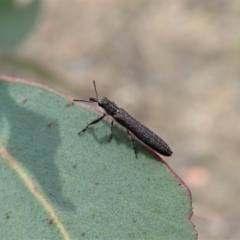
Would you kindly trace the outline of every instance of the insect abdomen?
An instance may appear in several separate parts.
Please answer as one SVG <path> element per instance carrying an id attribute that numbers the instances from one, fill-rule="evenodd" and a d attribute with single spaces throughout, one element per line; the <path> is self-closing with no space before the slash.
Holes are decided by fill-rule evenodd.
<path id="1" fill-rule="evenodd" d="M 115 113 L 112 117 L 120 124 L 131 132 L 140 140 L 148 146 L 157 152 L 165 156 L 171 156 L 172 152 L 170 148 L 163 140 L 150 130 L 135 119 L 128 114 L 124 109 L 118 108 L 119 111 Z"/>

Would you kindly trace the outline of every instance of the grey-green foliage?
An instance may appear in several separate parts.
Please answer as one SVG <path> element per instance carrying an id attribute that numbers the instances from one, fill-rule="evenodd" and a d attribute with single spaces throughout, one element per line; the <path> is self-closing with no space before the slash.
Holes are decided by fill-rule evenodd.
<path id="1" fill-rule="evenodd" d="M 27 175 L 29 180 L 39 191 L 55 212 L 58 221 L 62 223 L 68 235 L 73 239 L 185 239 L 194 239 L 196 233 L 188 220 L 191 210 L 190 197 L 186 189 L 178 181 L 164 164 L 156 160 L 154 156 L 139 143 L 135 144 L 140 158 L 136 159 L 129 140 L 124 131 L 115 126 L 114 131 L 114 136 L 110 144 L 107 141 L 110 131 L 108 120 L 103 120 L 79 137 L 77 133 L 90 121 L 96 117 L 97 113 L 79 104 L 69 106 L 66 98 L 45 88 L 24 82 L 7 81 L 3 78 L 0 82 L 0 149 L 4 149 L 13 156 L 19 166 Z M 46 206 L 29 190 L 18 171 L 14 170 L 11 161 L 2 154 L 0 154 L 0 239 L 34 239 L 58 239 L 61 231 L 55 220 L 53 222 Z"/>
<path id="2" fill-rule="evenodd" d="M 0 49 L 9 50 L 17 46 L 31 31 L 35 25 L 37 16 L 40 9 L 40 0 L 33 0 L 28 4 L 20 6 L 17 1 L 9 0 L 1 0 L 0 3 Z"/>

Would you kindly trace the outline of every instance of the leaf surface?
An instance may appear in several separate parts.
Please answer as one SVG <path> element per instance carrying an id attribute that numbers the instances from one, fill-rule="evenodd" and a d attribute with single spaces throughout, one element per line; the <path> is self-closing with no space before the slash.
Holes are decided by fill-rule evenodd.
<path id="1" fill-rule="evenodd" d="M 32 31 L 35 25 L 36 19 L 40 10 L 40 0 L 34 0 L 24 4 L 19 4 L 15 1 L 11 0 L 1 0 L 0 3 L 0 46 L 1 50 L 10 50 L 15 47 L 25 39 L 28 34 Z"/>
<path id="2" fill-rule="evenodd" d="M 24 81 L 2 77 L 0 83 L 0 239 L 9 239 L 118 239 L 193 239 L 197 236 L 195 230 L 189 219 L 192 214 L 190 194 L 181 181 L 170 171 L 169 167 L 141 144 L 137 142 L 138 159 L 136 159 L 130 142 L 124 130 L 115 125 L 113 138 L 111 142 L 107 142 L 110 132 L 110 124 L 108 120 L 104 120 L 93 126 L 80 136 L 76 134 L 98 115 L 96 111 L 80 104 L 70 105 L 71 99 L 45 87 Z"/>

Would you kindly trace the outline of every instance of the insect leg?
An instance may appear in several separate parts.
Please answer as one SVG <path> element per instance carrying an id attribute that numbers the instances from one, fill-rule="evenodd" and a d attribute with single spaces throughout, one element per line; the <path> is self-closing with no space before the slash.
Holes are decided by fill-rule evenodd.
<path id="1" fill-rule="evenodd" d="M 111 133 L 109 137 L 108 142 L 110 142 L 112 138 L 113 134 L 113 128 L 114 124 L 113 126 L 114 122 L 114 119 L 111 123 Z"/>
<path id="2" fill-rule="evenodd" d="M 127 133 L 130 138 L 131 143 L 134 150 L 134 152 L 137 159 L 138 157 L 137 156 L 137 152 L 135 147 L 133 138 L 128 129 L 127 132 Z"/>
<path id="3" fill-rule="evenodd" d="M 100 116 L 96 119 L 95 119 L 91 122 L 82 130 L 77 134 L 80 135 L 81 133 L 86 131 L 90 125 L 93 125 L 97 123 L 103 119 L 106 115 L 107 114 L 102 114 L 104 115 Z"/>

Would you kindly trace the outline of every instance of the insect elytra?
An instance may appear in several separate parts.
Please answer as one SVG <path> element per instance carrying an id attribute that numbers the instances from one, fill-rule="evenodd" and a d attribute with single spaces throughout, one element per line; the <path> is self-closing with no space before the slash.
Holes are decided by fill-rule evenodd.
<path id="1" fill-rule="evenodd" d="M 91 98 L 88 100 L 83 100 L 75 99 L 72 101 L 91 102 L 97 102 L 100 107 L 104 109 L 106 113 L 90 122 L 85 128 L 81 130 L 78 134 L 79 135 L 88 129 L 88 127 L 95 124 L 99 122 L 107 115 L 109 115 L 114 119 L 111 123 L 111 133 L 108 142 L 112 139 L 113 132 L 114 120 L 117 122 L 124 127 L 125 127 L 130 138 L 133 149 L 137 158 L 137 152 L 134 143 L 133 138 L 130 132 L 141 141 L 146 145 L 151 148 L 158 153 L 165 156 L 169 156 L 173 153 L 167 143 L 154 133 L 145 126 L 135 119 L 130 115 L 123 109 L 118 107 L 115 103 L 107 99 L 106 97 L 98 98 L 98 95 L 95 81 L 93 81 L 94 88 L 95 90 L 96 98 Z"/>

